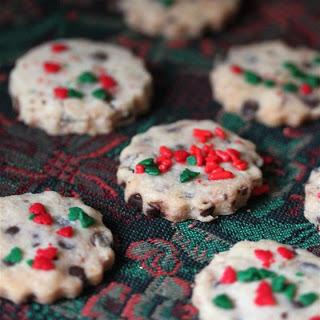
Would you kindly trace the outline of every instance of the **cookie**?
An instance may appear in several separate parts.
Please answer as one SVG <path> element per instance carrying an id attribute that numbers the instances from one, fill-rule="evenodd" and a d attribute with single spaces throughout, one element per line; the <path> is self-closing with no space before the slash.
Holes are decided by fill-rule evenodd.
<path id="1" fill-rule="evenodd" d="M 93 135 L 108 133 L 115 127 L 134 118 L 148 109 L 151 95 L 152 80 L 142 61 L 125 49 L 115 45 L 81 39 L 65 39 L 46 43 L 31 50 L 17 60 L 16 65 L 10 76 L 9 90 L 15 107 L 19 113 L 19 119 L 30 126 L 41 128 L 51 135 L 59 135 L 72 133 Z"/>
<path id="2" fill-rule="evenodd" d="M 307 183 L 305 186 L 305 204 L 304 215 L 311 223 L 315 224 L 319 232 L 320 232 L 320 168 L 318 168 L 313 170 Z"/>
<path id="3" fill-rule="evenodd" d="M 51 303 L 60 297 L 74 298 L 82 291 L 83 287 L 90 284 L 95 285 L 102 281 L 104 271 L 112 266 L 114 259 L 114 253 L 111 248 L 112 240 L 112 234 L 103 224 L 99 212 L 85 205 L 78 199 L 62 197 L 56 192 L 47 191 L 39 194 L 28 194 L 9 196 L 0 198 L 0 296 L 19 303 L 32 299 L 40 303 Z"/>
<path id="4" fill-rule="evenodd" d="M 119 184 L 125 184 L 125 200 L 130 204 L 137 205 L 148 216 L 161 216 L 173 222 L 189 219 L 195 219 L 206 222 L 212 221 L 217 215 L 227 215 L 233 213 L 240 207 L 245 205 L 255 187 L 259 187 L 262 182 L 262 174 L 259 168 L 262 164 L 262 160 L 255 151 L 255 145 L 224 129 L 215 122 L 208 120 L 183 120 L 167 125 L 155 126 L 144 133 L 136 135 L 132 140 L 129 146 L 122 151 L 120 157 L 120 164 L 117 174 Z"/>
<path id="5" fill-rule="evenodd" d="M 243 241 L 238 243 L 228 251 L 217 254 L 210 263 L 196 276 L 192 299 L 193 303 L 199 310 L 201 320 L 211 319 L 229 320 L 320 320 L 320 283 L 319 279 L 320 267 L 320 258 L 305 250 L 299 249 L 270 240 L 262 240 L 257 242 Z"/>
<path id="6" fill-rule="evenodd" d="M 231 48 L 226 61 L 214 68 L 211 74 L 211 81 L 215 99 L 221 102 L 226 111 L 240 114 L 244 119 L 249 120 L 255 119 L 269 126 L 289 125 L 295 127 L 301 125 L 305 120 L 320 119 L 320 53 L 307 48 L 292 48 L 279 41 L 270 41 L 261 43 Z"/>
<path id="7" fill-rule="evenodd" d="M 162 35 L 168 38 L 192 38 L 200 35 L 205 29 L 209 28 L 213 30 L 221 30 L 227 21 L 235 14 L 238 9 L 240 4 L 240 0 L 148 0 L 121 0 L 120 5 L 127 23 L 134 29 L 151 36 Z"/>

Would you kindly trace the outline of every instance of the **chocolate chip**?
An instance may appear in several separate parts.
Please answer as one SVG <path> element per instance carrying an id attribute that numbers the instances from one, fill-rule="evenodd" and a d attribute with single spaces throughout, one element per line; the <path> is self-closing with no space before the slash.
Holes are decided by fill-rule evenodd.
<path id="1" fill-rule="evenodd" d="M 71 225 L 70 224 L 70 221 L 62 217 L 58 216 L 59 217 L 55 217 L 55 221 L 58 225 L 62 227 L 67 226 Z"/>
<path id="2" fill-rule="evenodd" d="M 58 246 L 63 249 L 70 250 L 74 249 L 76 247 L 73 244 L 66 242 L 62 240 L 59 240 L 58 242 Z"/>
<path id="3" fill-rule="evenodd" d="M 288 313 L 287 312 L 283 312 L 282 314 L 281 312 L 281 319 L 287 319 L 288 315 Z"/>
<path id="4" fill-rule="evenodd" d="M 301 302 L 295 301 L 292 302 L 292 303 L 294 307 L 299 308 L 303 308 L 304 306 Z"/>
<path id="5" fill-rule="evenodd" d="M 311 109 L 313 109 L 319 106 L 320 104 L 320 99 L 315 97 L 306 96 L 302 98 L 302 101 Z"/>
<path id="6" fill-rule="evenodd" d="M 228 195 L 227 194 L 223 194 L 223 200 L 227 200 L 228 199 Z"/>
<path id="7" fill-rule="evenodd" d="M 20 231 L 19 227 L 15 226 L 12 226 L 10 227 L 5 230 L 6 235 L 7 234 L 14 235 Z"/>
<path id="8" fill-rule="evenodd" d="M 255 115 L 259 108 L 259 105 L 257 101 L 252 100 L 248 100 L 244 102 L 241 107 L 241 113 L 245 119 L 250 120 L 254 119 Z"/>
<path id="9" fill-rule="evenodd" d="M 37 242 L 35 243 L 33 243 L 32 246 L 34 248 L 39 246 L 41 244 Z"/>
<path id="10" fill-rule="evenodd" d="M 71 266 L 70 266 L 68 271 L 71 276 L 79 277 L 85 286 L 88 282 L 88 280 L 85 274 L 85 272 L 83 268 L 75 265 Z"/>
<path id="11" fill-rule="evenodd" d="M 303 262 L 302 264 L 301 262 L 300 269 L 302 269 L 302 271 L 312 273 L 316 273 L 320 272 L 320 267 L 315 264 L 308 262 Z"/>
<path id="12" fill-rule="evenodd" d="M 9 267 L 14 265 L 15 263 L 10 262 L 6 261 L 2 260 L 4 261 L 2 261 L 5 266 Z"/>
<path id="13" fill-rule="evenodd" d="M 111 246 L 111 243 L 109 237 L 101 232 L 96 232 L 92 234 L 90 238 L 90 241 L 93 246 L 100 247 L 107 247 Z"/>
<path id="14" fill-rule="evenodd" d="M 212 206 L 206 209 L 201 212 L 200 211 L 200 215 L 203 217 L 206 217 L 212 215 L 210 216 L 214 216 L 214 214 L 215 206 Z"/>
<path id="15" fill-rule="evenodd" d="M 146 214 L 151 217 L 156 218 L 163 216 L 164 216 L 163 212 L 162 211 L 162 207 L 161 202 L 153 202 L 148 204 L 149 208 L 146 210 Z"/>
<path id="16" fill-rule="evenodd" d="M 248 187 L 246 186 L 241 186 L 238 191 L 242 196 L 243 196 L 247 195 L 248 191 Z"/>
<path id="17" fill-rule="evenodd" d="M 136 207 L 140 210 L 142 210 L 143 205 L 143 201 L 141 195 L 139 194 L 134 194 L 132 195 L 131 195 L 128 201 L 128 204 Z"/>
<path id="18" fill-rule="evenodd" d="M 108 58 L 108 54 L 102 51 L 98 51 L 91 53 L 91 58 L 98 61 L 102 61 L 100 62 L 107 60 Z"/>

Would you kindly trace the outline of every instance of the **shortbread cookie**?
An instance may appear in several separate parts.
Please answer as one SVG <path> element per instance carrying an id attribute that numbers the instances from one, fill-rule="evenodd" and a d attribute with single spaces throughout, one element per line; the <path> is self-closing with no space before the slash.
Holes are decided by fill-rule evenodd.
<path id="1" fill-rule="evenodd" d="M 120 5 L 124 13 L 125 18 L 128 24 L 133 28 L 141 32 L 152 36 L 159 35 L 163 35 L 168 38 L 191 38 L 200 35 L 206 28 L 210 28 L 214 30 L 218 30 L 222 29 L 226 22 L 235 14 L 238 9 L 240 4 L 240 0 L 149 0 L 121 0 Z"/>
<path id="2" fill-rule="evenodd" d="M 125 185 L 125 200 L 140 207 L 146 215 L 157 216 L 161 215 L 171 221 L 181 221 L 187 219 L 196 219 L 206 222 L 212 221 L 217 215 L 227 215 L 233 213 L 240 207 L 245 205 L 254 188 L 261 185 L 262 174 L 259 168 L 262 164 L 262 160 L 255 151 L 255 145 L 222 128 L 215 122 L 208 120 L 201 121 L 183 120 L 169 125 L 156 126 L 144 133 L 136 135 L 132 140 L 130 145 L 123 150 L 120 156 L 120 166 L 117 174 L 119 183 Z"/>
<path id="3" fill-rule="evenodd" d="M 262 240 L 257 242 L 243 241 L 238 243 L 228 251 L 215 255 L 211 263 L 196 276 L 192 299 L 193 303 L 199 310 L 201 320 L 214 319 L 227 320 L 320 320 L 320 258 L 303 249 L 298 249 L 269 240 Z"/>
<path id="4" fill-rule="evenodd" d="M 226 111 L 237 113 L 249 120 L 255 119 L 269 126 L 277 126 L 281 125 L 298 126 L 307 120 L 320 118 L 320 53 L 306 48 L 291 48 L 279 41 L 271 41 L 258 44 L 247 45 L 230 49 L 226 62 L 214 68 L 211 74 L 211 80 L 215 99 L 221 102 Z"/>
<path id="5" fill-rule="evenodd" d="M 141 60 L 125 49 L 115 45 L 81 39 L 72 40 L 66 39 L 43 44 L 29 51 L 18 60 L 15 67 L 10 76 L 9 90 L 15 107 L 19 113 L 19 118 L 28 125 L 41 128 L 50 134 L 57 135 L 73 133 L 82 134 L 87 133 L 92 135 L 107 133 L 117 126 L 132 119 L 137 115 L 144 112 L 148 109 L 151 93 L 151 76 L 146 70 Z"/>
<path id="6" fill-rule="evenodd" d="M 78 199 L 61 197 L 58 193 L 50 191 L 38 194 L 27 194 L 4 197 L 0 198 L 0 296 L 11 300 L 17 304 L 31 299 L 41 303 L 50 303 L 61 297 L 74 298 L 79 294 L 84 286 L 91 284 L 96 285 L 102 280 L 104 271 L 112 266 L 114 259 L 114 253 L 111 248 L 112 240 L 112 234 L 103 224 L 99 212 L 85 205 Z"/>
<path id="7" fill-rule="evenodd" d="M 305 186 L 305 205 L 304 216 L 312 223 L 316 225 L 319 232 L 320 232 L 320 168 L 316 168 L 318 169 L 313 170 L 307 183 Z"/>

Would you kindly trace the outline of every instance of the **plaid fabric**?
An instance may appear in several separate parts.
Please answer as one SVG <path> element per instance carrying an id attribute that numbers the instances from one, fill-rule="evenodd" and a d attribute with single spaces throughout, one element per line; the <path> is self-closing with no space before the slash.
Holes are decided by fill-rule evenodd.
<path id="1" fill-rule="evenodd" d="M 279 37 L 293 44 L 302 44 L 320 49 L 320 8 L 318 0 L 308 1 L 299 0 L 246 1 L 241 13 L 224 33 L 213 35 L 209 34 L 196 41 L 169 41 L 146 38 L 128 29 L 117 14 L 106 16 L 105 3 L 98 0 L 92 7 L 84 0 L 78 8 L 70 7 L 70 0 L 63 8 L 56 1 L 2 1 L 0 15 L 0 102 L 0 195 L 6 195 L 53 190 L 69 196 L 81 197 L 87 204 L 101 211 L 106 225 L 111 229 L 115 237 L 116 263 L 112 271 L 108 272 L 100 285 L 86 289 L 79 298 L 71 300 L 61 300 L 51 306 L 32 303 L 17 306 L 4 299 L 0 301 L 0 316 L 1 320 L 18 319 L 154 319 L 197 319 L 197 310 L 190 304 L 193 276 L 210 261 L 214 254 L 228 249 L 235 243 L 244 239 L 257 240 L 266 238 L 308 249 L 320 256 L 320 238 L 314 226 L 303 217 L 304 185 L 312 168 L 320 165 L 320 124 L 318 120 L 297 129 L 283 128 L 271 129 L 255 122 L 245 123 L 236 115 L 223 113 L 220 106 L 211 100 L 211 92 L 208 81 L 208 74 L 214 56 L 220 57 L 230 45 Z M 129 142 L 132 136 L 157 124 L 175 121 L 184 118 L 202 119 L 210 118 L 257 144 L 259 152 L 270 159 L 264 169 L 266 180 L 271 185 L 271 193 L 251 200 L 247 206 L 234 215 L 222 217 L 211 223 L 189 221 L 173 224 L 163 219 L 150 219 L 123 202 L 123 190 L 115 181 L 119 153 Z M 155 94 L 151 111 L 136 122 L 107 135 L 94 137 L 73 135 L 60 137 L 50 137 L 40 130 L 28 128 L 17 121 L 12 111 L 7 89 L 8 74 L 16 58 L 27 49 L 46 40 L 59 37 L 85 37 L 115 42 L 132 49 L 135 53 L 144 58 L 155 79 Z"/>

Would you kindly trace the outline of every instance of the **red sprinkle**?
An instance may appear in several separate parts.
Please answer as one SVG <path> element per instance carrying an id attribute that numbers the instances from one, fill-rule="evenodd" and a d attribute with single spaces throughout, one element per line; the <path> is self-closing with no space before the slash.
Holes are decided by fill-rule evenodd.
<path id="1" fill-rule="evenodd" d="M 44 208 L 43 204 L 39 203 L 33 203 L 29 208 L 29 212 L 35 214 L 35 215 L 43 213 L 47 212 L 46 211 L 45 206 Z"/>
<path id="2" fill-rule="evenodd" d="M 244 71 L 243 70 L 240 66 L 236 65 L 231 65 L 230 68 L 231 71 L 236 74 L 240 74 Z"/>
<path id="3" fill-rule="evenodd" d="M 190 150 L 190 154 L 194 155 L 198 154 L 202 154 L 202 152 L 200 148 L 195 145 L 191 145 Z"/>
<path id="4" fill-rule="evenodd" d="M 53 220 L 50 214 L 45 212 L 38 214 L 36 214 L 32 220 L 34 222 L 38 224 L 49 225 L 51 225 L 53 222 Z"/>
<path id="5" fill-rule="evenodd" d="M 54 269 L 55 266 L 54 265 L 51 259 L 49 259 L 43 256 L 36 256 L 34 260 L 33 259 L 32 268 L 35 269 L 44 270 L 46 271 Z"/>
<path id="6" fill-rule="evenodd" d="M 239 159 L 239 160 L 234 161 L 233 164 L 234 167 L 239 170 L 243 170 L 242 171 L 247 169 L 248 167 L 248 163 L 246 161 L 242 160 Z"/>
<path id="7" fill-rule="evenodd" d="M 183 150 L 178 150 L 174 152 L 174 157 L 176 161 L 180 163 L 184 163 L 186 160 L 186 159 L 189 155 L 189 153 L 187 151 Z"/>
<path id="8" fill-rule="evenodd" d="M 310 320 L 320 320 L 320 315 L 316 315 L 318 316 L 314 316 L 310 318 L 308 319 Z"/>
<path id="9" fill-rule="evenodd" d="M 285 247 L 279 247 L 278 246 L 277 251 L 283 258 L 290 260 L 294 258 L 295 256 L 295 252 Z"/>
<path id="10" fill-rule="evenodd" d="M 216 136 L 217 136 L 224 140 L 226 138 L 226 134 L 224 130 L 222 128 L 218 127 L 216 128 L 215 128 L 214 132 Z"/>
<path id="11" fill-rule="evenodd" d="M 59 99 L 66 99 L 68 96 L 68 89 L 63 87 L 58 87 L 54 88 L 54 96 Z"/>
<path id="12" fill-rule="evenodd" d="M 237 150 L 232 148 L 228 148 L 226 151 L 226 152 L 232 159 L 234 161 L 238 159 L 239 159 L 240 155 L 240 152 Z"/>
<path id="13" fill-rule="evenodd" d="M 234 283 L 237 279 L 237 274 L 235 270 L 231 267 L 230 266 L 226 267 L 219 281 L 224 284 L 229 284 Z"/>
<path id="14" fill-rule="evenodd" d="M 310 95 L 308 94 L 312 93 L 313 89 L 312 88 L 309 84 L 304 83 L 300 85 L 299 90 L 302 95 Z"/>
<path id="15" fill-rule="evenodd" d="M 227 162 L 231 161 L 231 159 L 228 153 L 222 150 L 216 150 L 216 154 L 221 161 L 222 162 Z"/>
<path id="16" fill-rule="evenodd" d="M 195 156 L 197 164 L 197 166 L 203 166 L 204 162 L 204 159 L 202 155 L 200 154 L 196 154 Z"/>
<path id="17" fill-rule="evenodd" d="M 209 152 L 213 151 L 213 144 L 211 143 L 209 144 L 205 144 L 202 148 L 202 152 L 204 155 L 208 155 L 209 153 Z"/>
<path id="18" fill-rule="evenodd" d="M 213 133 L 211 131 L 207 130 L 206 130 L 195 128 L 193 131 L 193 136 L 197 138 L 200 142 L 204 143 L 206 142 L 213 137 Z"/>
<path id="19" fill-rule="evenodd" d="M 234 178 L 234 174 L 233 173 L 229 171 L 224 170 L 222 171 L 215 171 L 210 174 L 208 178 L 210 180 L 221 180 L 230 179 Z"/>
<path id="20" fill-rule="evenodd" d="M 205 168 L 206 169 L 204 169 L 207 174 L 211 173 L 212 171 L 220 167 L 219 166 L 216 162 L 207 162 Z"/>
<path id="21" fill-rule="evenodd" d="M 262 261 L 262 265 L 267 268 L 271 267 L 270 266 L 274 261 L 273 257 L 273 253 L 269 250 L 255 249 L 254 251 L 255 255 L 258 259 Z"/>
<path id="22" fill-rule="evenodd" d="M 58 252 L 57 248 L 53 247 L 54 246 L 49 246 L 49 247 L 42 249 L 41 248 L 37 249 L 36 254 L 37 257 L 40 256 L 44 257 L 51 260 L 56 258 Z"/>
<path id="23" fill-rule="evenodd" d="M 165 146 L 160 146 L 160 147 L 159 151 L 161 155 L 168 158 L 172 158 L 173 157 L 173 153 L 172 150 Z"/>
<path id="24" fill-rule="evenodd" d="M 273 295 L 272 289 L 268 282 L 266 281 L 262 281 L 256 290 L 256 296 L 254 302 L 256 305 L 263 306 L 273 305 L 277 304 L 277 303 L 274 296 Z"/>
<path id="25" fill-rule="evenodd" d="M 49 62 L 44 62 L 43 67 L 46 72 L 51 73 L 56 73 L 60 71 L 61 67 L 58 63 L 47 61 Z"/>
<path id="26" fill-rule="evenodd" d="M 254 187 L 254 189 L 252 191 L 252 195 L 255 196 L 259 196 L 264 194 L 269 193 L 270 189 L 269 185 L 267 184 L 262 184 L 264 185 Z"/>
<path id="27" fill-rule="evenodd" d="M 69 238 L 73 236 L 73 228 L 71 226 L 67 226 L 65 227 L 64 227 L 56 231 L 57 234 L 63 236 L 61 237 L 65 237 Z"/>
<path id="28" fill-rule="evenodd" d="M 61 43 L 54 43 L 56 44 L 52 44 L 51 48 L 52 52 L 57 53 L 59 53 L 67 50 L 70 48 L 66 45 Z"/>
<path id="29" fill-rule="evenodd" d="M 135 173 L 140 174 L 144 173 L 145 171 L 145 167 L 141 164 L 137 164 L 135 168 Z"/>
<path id="30" fill-rule="evenodd" d="M 106 90 L 112 89 L 118 85 L 117 81 L 109 75 L 104 74 L 99 77 L 99 80 L 103 88 Z"/>

